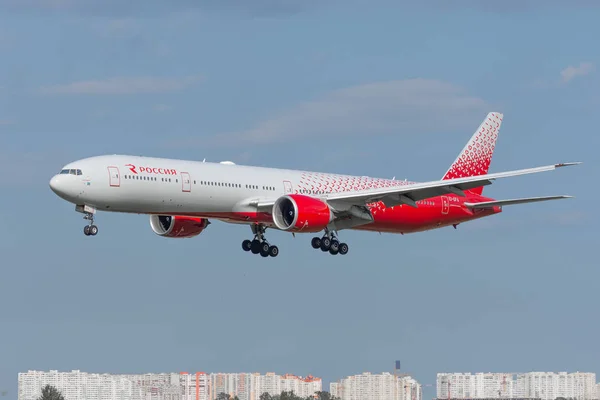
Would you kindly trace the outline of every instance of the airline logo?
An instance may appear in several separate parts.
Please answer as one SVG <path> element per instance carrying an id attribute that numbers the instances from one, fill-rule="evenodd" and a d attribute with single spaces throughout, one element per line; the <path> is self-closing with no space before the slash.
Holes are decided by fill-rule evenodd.
<path id="1" fill-rule="evenodd" d="M 171 169 L 151 167 L 145 166 L 147 167 L 138 167 L 132 164 L 127 164 L 124 166 L 128 167 L 131 172 L 135 174 L 142 173 L 154 174 L 163 175 L 177 175 L 177 171 L 175 169 Z"/>

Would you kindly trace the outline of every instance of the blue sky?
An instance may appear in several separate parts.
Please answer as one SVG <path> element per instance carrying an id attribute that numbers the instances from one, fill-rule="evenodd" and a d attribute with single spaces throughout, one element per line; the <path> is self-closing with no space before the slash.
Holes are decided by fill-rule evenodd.
<path id="1" fill-rule="evenodd" d="M 597 248 L 598 204 L 598 110 L 600 106 L 599 8 L 592 2 L 430 2 L 417 6 L 404 2 L 318 1 L 189 1 L 155 2 L 6 0 L 0 6 L 0 148 L 2 278 L 0 282 L 0 387 L 16 399 L 16 373 L 30 369 L 79 369 L 92 372 L 231 371 L 270 371 L 320 375 L 328 382 L 354 373 L 390 371 L 396 359 L 423 384 L 434 383 L 437 371 L 600 371 Z M 408 236 L 342 232 L 351 249 L 347 257 L 330 257 L 310 249 L 310 237 L 271 232 L 269 239 L 280 246 L 280 257 L 264 260 L 241 251 L 240 242 L 251 235 L 248 228 L 213 223 L 199 238 L 172 241 L 152 234 L 146 216 L 101 214 L 97 220 L 101 233 L 93 239 L 83 237 L 81 216 L 49 190 L 48 179 L 69 161 L 98 154 L 123 153 L 215 161 L 419 180 L 440 178 L 489 110 L 506 114 L 491 169 L 495 172 L 565 161 L 584 161 L 583 166 L 497 182 L 483 193 L 498 198 L 559 194 L 576 195 L 576 199 L 508 208 L 501 215 L 450 229 Z"/>

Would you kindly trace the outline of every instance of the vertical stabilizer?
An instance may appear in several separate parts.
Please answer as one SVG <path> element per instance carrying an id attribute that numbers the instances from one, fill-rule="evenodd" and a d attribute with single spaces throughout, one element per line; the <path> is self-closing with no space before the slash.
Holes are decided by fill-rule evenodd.
<path id="1" fill-rule="evenodd" d="M 488 173 L 503 117 L 503 114 L 495 112 L 490 112 L 466 145 L 444 176 L 442 180 L 483 175 Z M 484 187 L 471 189 L 471 192 L 481 195 Z"/>

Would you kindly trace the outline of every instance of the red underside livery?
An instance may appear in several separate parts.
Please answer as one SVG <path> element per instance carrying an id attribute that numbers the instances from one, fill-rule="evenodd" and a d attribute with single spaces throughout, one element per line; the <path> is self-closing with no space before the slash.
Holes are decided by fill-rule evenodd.
<path id="1" fill-rule="evenodd" d="M 50 182 L 50 187 L 59 197 L 74 204 L 89 222 L 84 229 L 85 236 L 94 236 L 99 232 L 94 220 L 97 211 L 149 214 L 151 230 L 158 235 L 167 238 L 190 238 L 200 235 L 213 220 L 250 226 L 254 238 L 242 241 L 243 250 L 266 257 L 279 255 L 279 248 L 267 241 L 265 233 L 268 228 L 294 234 L 323 232 L 322 236 L 314 236 L 311 241 L 312 247 L 333 255 L 348 253 L 348 245 L 339 239 L 338 233 L 345 230 L 355 230 L 405 234 L 446 227 L 456 227 L 460 224 L 499 213 L 503 206 L 568 198 L 564 195 L 498 200 L 483 196 L 484 187 L 500 179 L 553 170 L 579 163 L 561 163 L 531 168 L 495 173 L 488 173 L 503 117 L 501 113 L 491 112 L 484 120 L 441 179 L 423 182 L 237 165 L 231 162 L 215 163 L 121 155 L 91 157 L 68 164 Z"/>

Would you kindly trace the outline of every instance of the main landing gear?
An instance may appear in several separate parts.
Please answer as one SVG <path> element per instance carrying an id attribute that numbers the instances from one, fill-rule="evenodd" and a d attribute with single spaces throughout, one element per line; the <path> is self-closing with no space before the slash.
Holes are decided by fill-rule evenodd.
<path id="1" fill-rule="evenodd" d="M 252 232 L 254 233 L 254 240 L 244 240 L 242 243 L 242 247 L 244 251 L 249 251 L 255 254 L 259 254 L 263 257 L 275 257 L 279 254 L 279 250 L 277 246 L 270 245 L 266 239 L 265 236 L 266 227 L 262 224 L 251 225 Z"/>
<path id="2" fill-rule="evenodd" d="M 90 212 L 84 212 L 84 216 L 83 218 L 90 221 L 88 225 L 85 226 L 83 231 L 86 236 L 93 236 L 97 235 L 98 231 L 98 227 L 94 224 L 94 214 Z"/>
<path id="3" fill-rule="evenodd" d="M 324 235 L 322 238 L 316 237 L 312 238 L 311 244 L 314 249 L 320 249 L 324 252 L 328 252 L 333 255 L 339 254 L 344 255 L 348 253 L 349 248 L 346 243 L 340 243 L 335 233 L 328 230 L 326 230 Z"/>

